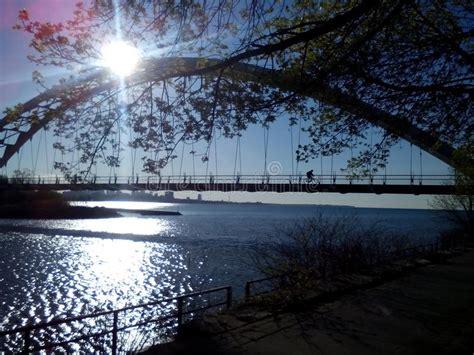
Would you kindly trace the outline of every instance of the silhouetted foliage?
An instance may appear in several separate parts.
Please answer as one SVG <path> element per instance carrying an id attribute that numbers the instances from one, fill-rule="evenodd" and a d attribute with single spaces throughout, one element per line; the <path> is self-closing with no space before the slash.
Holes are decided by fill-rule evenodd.
<path id="1" fill-rule="evenodd" d="M 180 142 L 205 141 L 209 146 L 218 133 L 233 138 L 252 124 L 269 125 L 279 117 L 286 116 L 292 126 L 302 121 L 302 130 L 308 134 L 311 142 L 298 146 L 297 159 L 305 161 L 320 155 L 336 154 L 350 147 L 360 152 L 348 162 L 348 171 L 367 174 L 385 166 L 390 149 L 402 136 L 450 164 L 455 150 L 472 141 L 473 128 L 472 113 L 474 67 L 473 34 L 474 9 L 471 1 L 400 0 L 323 2 L 306 0 L 287 1 L 201 1 L 183 2 L 152 0 L 114 1 L 98 0 L 89 8 L 79 2 L 71 20 L 64 23 L 42 23 L 32 20 L 27 10 L 20 11 L 18 28 L 32 35 L 31 47 L 36 51 L 29 57 L 33 62 L 47 66 L 61 66 L 76 70 L 75 78 L 87 75 L 86 81 L 62 80 L 67 90 L 58 87 L 42 106 L 19 106 L 6 111 L 10 120 L 48 121 L 54 124 L 55 135 L 74 140 L 72 147 L 67 148 L 58 141 L 54 146 L 62 152 L 78 150 L 84 176 L 99 159 L 112 167 L 120 165 L 122 151 L 125 145 L 142 149 L 143 171 L 156 172 L 174 158 L 174 149 Z M 115 37 L 117 22 L 122 36 L 142 50 L 145 56 L 136 75 L 121 86 L 105 72 L 95 71 L 103 44 Z M 379 141 L 371 141 L 370 125 L 379 126 L 383 132 Z M 56 167 L 66 172 L 75 166 L 56 162 Z M 34 72 L 34 80 L 47 86 L 39 72 Z M 132 131 L 127 142 L 122 141 L 125 129 Z M 245 73 L 239 65 L 256 64 Z M 200 57 L 192 64 L 184 57 Z M 203 152 L 203 161 L 207 161 L 208 149 Z"/>
<path id="2" fill-rule="evenodd" d="M 265 276 L 276 277 L 276 283 L 281 287 L 290 292 L 293 298 L 305 297 L 307 293 L 316 289 L 319 282 L 338 274 L 349 273 L 356 273 L 370 266 L 391 260 L 398 255 L 401 251 L 413 246 L 413 242 L 402 236 L 390 233 L 378 223 L 365 225 L 357 218 L 352 216 L 334 217 L 320 215 L 296 224 L 293 228 L 282 231 L 284 238 L 276 241 L 269 246 L 258 247 L 254 256 L 254 264 Z"/>
<path id="3" fill-rule="evenodd" d="M 460 151 L 457 157 L 457 161 L 459 165 L 465 165 L 463 171 L 454 171 L 456 192 L 454 195 L 439 196 L 435 196 L 432 202 L 432 206 L 443 211 L 445 217 L 449 221 L 454 224 L 456 230 L 451 232 L 457 234 L 458 239 L 464 235 L 474 239 L 474 167 L 468 162 L 472 159 L 474 151 L 474 145 L 471 145 Z"/>

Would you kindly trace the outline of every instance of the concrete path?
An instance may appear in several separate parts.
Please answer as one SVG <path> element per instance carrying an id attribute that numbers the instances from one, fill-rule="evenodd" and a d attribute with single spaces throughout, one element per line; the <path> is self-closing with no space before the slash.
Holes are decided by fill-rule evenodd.
<path id="1" fill-rule="evenodd" d="M 361 291 L 345 296 L 334 302 L 312 307 L 304 312 L 270 315 L 252 323 L 235 323 L 234 329 L 209 337 L 200 336 L 188 338 L 162 347 L 155 348 L 153 353 L 162 354 L 335 354 L 474 354 L 474 250 L 470 249 L 466 254 L 449 259 L 448 264 L 434 264 L 420 268 L 401 278 L 370 289 Z"/>

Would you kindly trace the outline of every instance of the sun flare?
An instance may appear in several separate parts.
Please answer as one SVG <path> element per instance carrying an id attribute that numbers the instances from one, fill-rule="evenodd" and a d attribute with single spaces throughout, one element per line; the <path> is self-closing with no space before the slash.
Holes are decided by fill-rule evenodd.
<path id="1" fill-rule="evenodd" d="M 108 68 L 115 74 L 121 77 L 124 77 L 129 75 L 133 72 L 137 65 L 140 57 L 139 53 L 137 49 L 131 45 L 123 41 L 114 41 L 109 43 L 102 48 L 102 66 Z"/>

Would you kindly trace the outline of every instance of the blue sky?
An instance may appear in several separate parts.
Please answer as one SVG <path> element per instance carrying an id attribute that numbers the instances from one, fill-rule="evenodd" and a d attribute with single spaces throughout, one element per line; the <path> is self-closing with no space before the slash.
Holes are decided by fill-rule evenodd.
<path id="1" fill-rule="evenodd" d="M 37 68 L 26 57 L 30 52 L 28 34 L 10 29 L 16 22 L 18 11 L 24 7 L 28 10 L 32 18 L 44 21 L 58 22 L 67 19 L 76 1 L 72 0 L 1 0 L 0 5 L 0 107 L 2 111 L 7 107 L 23 102 L 38 94 L 42 90 L 31 82 L 31 72 Z M 372 207 L 389 207 L 426 208 L 431 196 L 362 195 L 315 194 L 311 195 L 297 194 L 233 194 L 231 200 L 273 202 L 339 204 Z M 290 131 L 287 118 L 282 117 L 270 128 L 269 135 L 267 165 L 272 162 L 277 162 L 282 169 L 282 174 L 301 173 L 313 168 L 317 174 L 321 174 L 321 165 L 323 174 L 330 174 L 331 163 L 334 171 L 339 174 L 351 152 L 346 152 L 340 157 L 316 159 L 307 164 L 294 161 L 294 151 L 299 138 L 296 126 Z M 255 126 L 244 133 L 241 142 L 242 174 L 261 174 L 264 169 L 264 159 L 263 128 Z M 37 175 L 50 173 L 54 151 L 46 146 L 46 141 L 50 146 L 53 138 L 39 134 L 22 149 L 21 168 L 34 168 Z M 232 174 L 234 170 L 236 146 L 237 141 L 221 138 L 217 142 L 217 170 L 219 174 Z M 410 174 L 410 146 L 405 141 L 392 149 L 392 154 L 386 174 Z M 173 164 L 174 173 L 185 172 L 189 175 L 193 170 L 191 146 L 185 146 L 183 151 L 180 145 L 177 150 L 178 159 Z M 422 157 L 423 174 L 449 174 L 447 166 L 423 152 Z M 52 83 L 68 72 L 54 68 L 38 68 Z M 122 175 L 129 175 L 131 171 L 131 153 L 125 153 L 122 169 L 116 173 Z M 412 148 L 412 167 L 415 174 L 420 173 L 420 158 L 418 148 Z M 209 172 L 216 172 L 214 144 L 210 151 Z M 207 166 L 195 157 L 195 170 L 197 174 L 204 174 Z M 18 156 L 14 156 L 5 171 L 9 173 L 18 167 Z M 227 200 L 229 196 L 222 194 L 210 194 L 206 197 Z M 305 142 L 306 136 L 302 133 L 301 143 Z M 164 173 L 171 173 L 170 165 Z M 291 133 L 293 137 L 293 148 L 291 144 Z"/>

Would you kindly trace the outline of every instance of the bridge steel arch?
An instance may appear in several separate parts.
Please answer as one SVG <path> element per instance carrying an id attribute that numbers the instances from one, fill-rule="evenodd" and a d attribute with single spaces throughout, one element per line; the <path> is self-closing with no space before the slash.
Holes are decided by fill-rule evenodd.
<path id="1" fill-rule="evenodd" d="M 454 158 L 455 148 L 449 144 L 413 125 L 408 119 L 381 110 L 350 94 L 323 83 L 306 83 L 281 71 L 265 68 L 255 65 L 225 60 L 191 57 L 170 57 L 166 58 L 147 59 L 142 67 L 126 80 L 126 86 L 132 86 L 152 81 L 161 81 L 178 77 L 190 77 L 199 75 L 208 76 L 224 76 L 241 80 L 258 82 L 284 91 L 297 93 L 341 109 L 357 116 L 417 146 L 450 166 L 455 166 Z M 86 100 L 100 93 L 118 86 L 120 80 L 113 79 L 105 69 L 80 79 L 60 85 L 54 86 L 21 105 L 17 106 L 13 113 L 5 115 L 0 121 L 0 132 L 4 132 L 4 137 L 0 139 L 0 149 L 3 148 L 3 153 L 0 157 L 0 168 L 5 166 L 10 158 L 29 140 L 41 129 L 50 123 L 62 113 L 74 107 L 78 100 Z M 80 89 L 80 96 L 74 100 L 60 100 L 68 92 L 72 92 Z M 50 109 L 42 113 L 42 118 L 34 111 L 44 108 L 44 103 L 49 103 Z M 89 87 L 84 90 L 84 85 Z"/>

